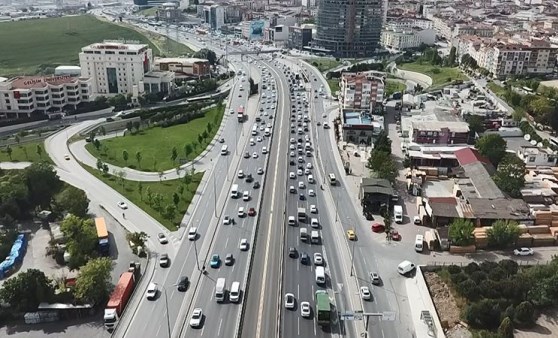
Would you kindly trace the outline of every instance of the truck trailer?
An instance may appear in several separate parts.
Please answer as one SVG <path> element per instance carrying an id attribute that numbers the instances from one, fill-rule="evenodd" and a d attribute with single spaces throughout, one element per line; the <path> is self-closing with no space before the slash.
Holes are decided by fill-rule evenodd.
<path id="1" fill-rule="evenodd" d="M 130 267 L 129 271 L 123 273 L 121 276 L 110 297 L 104 312 L 104 321 L 105 327 L 109 330 L 114 330 L 134 290 L 136 283 L 136 270 L 140 270 L 136 267 Z"/>

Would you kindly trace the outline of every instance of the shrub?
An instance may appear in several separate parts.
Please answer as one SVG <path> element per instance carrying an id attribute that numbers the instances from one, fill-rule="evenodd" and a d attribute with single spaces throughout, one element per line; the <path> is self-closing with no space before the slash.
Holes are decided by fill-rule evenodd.
<path id="1" fill-rule="evenodd" d="M 457 289 L 459 293 L 470 301 L 475 301 L 479 299 L 480 294 L 480 290 L 478 286 L 474 281 L 470 279 L 466 279 L 457 285 Z"/>
<path id="2" fill-rule="evenodd" d="M 462 272 L 456 274 L 450 275 L 450 278 L 453 284 L 456 285 L 463 281 L 468 279 L 468 277 Z"/>
<path id="3" fill-rule="evenodd" d="M 526 326 L 530 326 L 534 324 L 534 307 L 532 303 L 528 301 L 523 301 L 525 302 L 521 302 L 516 308 L 515 311 L 515 315 L 514 319 L 516 323 Z"/>
<path id="4" fill-rule="evenodd" d="M 506 278 L 507 276 L 506 272 L 500 267 L 498 265 L 497 267 L 493 269 L 488 272 L 488 278 L 494 281 L 499 281 Z"/>
<path id="5" fill-rule="evenodd" d="M 514 261 L 509 259 L 504 259 L 506 260 L 503 260 L 498 263 L 499 265 L 507 274 L 509 276 L 517 274 L 519 266 L 518 266 L 517 262 Z"/>
<path id="6" fill-rule="evenodd" d="M 490 329 L 494 329 L 498 327 L 500 322 L 500 316 L 501 312 L 496 301 L 489 299 L 485 299 L 478 302 L 476 302 L 470 305 L 469 306 L 466 311 L 465 316 L 469 324 L 475 328 Z"/>
<path id="7" fill-rule="evenodd" d="M 490 271 L 498 267 L 498 265 L 496 262 L 488 261 L 484 261 L 479 266 L 481 270 L 487 273 L 490 273 Z"/>
<path id="8" fill-rule="evenodd" d="M 481 284 L 479 283 L 486 279 L 488 278 L 487 274 L 483 271 L 474 271 L 473 273 L 469 274 L 470 279 L 476 283 L 477 284 Z"/>
<path id="9" fill-rule="evenodd" d="M 441 70 L 438 68 L 434 68 L 430 69 L 430 72 L 433 74 L 437 74 L 441 73 Z"/>
<path id="10" fill-rule="evenodd" d="M 498 332 L 501 338 L 513 338 L 514 336 L 513 330 L 514 332 L 513 324 L 510 318 L 509 317 L 505 317 L 501 323 L 498 329 Z"/>
<path id="11" fill-rule="evenodd" d="M 453 265 L 448 266 L 447 270 L 448 270 L 449 273 L 453 275 L 454 274 L 460 273 L 462 271 L 461 268 L 461 267 L 451 264 Z"/>
<path id="12" fill-rule="evenodd" d="M 488 279 L 483 281 L 479 284 L 479 286 L 482 296 L 486 298 L 497 299 L 501 296 L 499 287 L 497 282 L 496 282 L 492 280 Z"/>
<path id="13" fill-rule="evenodd" d="M 474 272 L 477 271 L 481 270 L 480 269 L 479 265 L 475 262 L 471 262 L 473 263 L 469 263 L 468 265 L 464 267 L 464 271 L 468 274 L 470 275 Z"/>

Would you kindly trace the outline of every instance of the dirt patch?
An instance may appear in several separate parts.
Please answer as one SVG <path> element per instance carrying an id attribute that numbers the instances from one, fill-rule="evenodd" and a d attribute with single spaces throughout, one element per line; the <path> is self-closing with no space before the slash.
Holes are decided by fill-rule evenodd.
<path id="1" fill-rule="evenodd" d="M 460 310 L 454 297 L 452 294 L 450 289 L 446 283 L 434 272 L 425 272 L 424 277 L 440 320 L 444 329 L 450 329 L 460 322 Z"/>

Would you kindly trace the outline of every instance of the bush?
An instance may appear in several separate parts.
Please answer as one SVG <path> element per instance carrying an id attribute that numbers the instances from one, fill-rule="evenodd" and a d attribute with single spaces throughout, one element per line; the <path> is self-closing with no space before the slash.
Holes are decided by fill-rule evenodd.
<path id="1" fill-rule="evenodd" d="M 487 279 L 488 278 L 487 274 L 483 271 L 475 271 L 469 275 L 470 279 L 476 283 L 476 284 L 480 284 L 482 281 Z"/>
<path id="2" fill-rule="evenodd" d="M 466 310 L 465 315 L 466 319 L 471 326 L 475 328 L 484 329 L 494 329 L 498 327 L 500 323 L 500 316 L 501 312 L 498 305 L 496 301 L 489 299 L 485 299 L 478 302 L 476 302 L 468 306 Z"/>
<path id="3" fill-rule="evenodd" d="M 434 68 L 430 69 L 430 72 L 433 74 L 437 74 L 441 73 L 441 70 L 438 68 Z"/>
<path id="4" fill-rule="evenodd" d="M 490 271 L 498 267 L 498 264 L 495 262 L 489 261 L 485 261 L 480 264 L 480 269 L 485 272 L 488 273 L 490 273 Z"/>
<path id="5" fill-rule="evenodd" d="M 514 321 L 519 324 L 523 326 L 532 326 L 534 323 L 534 307 L 532 303 L 528 301 L 523 301 L 525 302 L 522 302 L 516 307 Z"/>
<path id="6" fill-rule="evenodd" d="M 447 269 L 450 274 L 456 274 L 462 272 L 462 271 L 461 267 L 451 264 L 453 265 L 448 266 L 448 268 Z"/>
<path id="7" fill-rule="evenodd" d="M 513 330 L 514 332 L 513 324 L 510 318 L 509 317 L 505 317 L 501 323 L 498 329 L 498 332 L 501 338 L 513 338 L 514 336 Z"/>
<path id="8" fill-rule="evenodd" d="M 479 285 L 480 290 L 483 297 L 493 299 L 497 299 L 501 297 L 500 290 L 498 285 L 499 284 L 494 281 L 489 279 L 482 281 Z"/>
<path id="9" fill-rule="evenodd" d="M 506 278 L 507 276 L 506 272 L 499 266 L 497 266 L 497 267 L 491 270 L 490 271 L 488 274 L 489 279 L 493 280 L 494 281 L 499 281 Z"/>
<path id="10" fill-rule="evenodd" d="M 518 271 L 519 265 L 515 261 L 508 259 L 504 259 L 506 260 L 503 260 L 498 263 L 501 268 L 506 272 L 507 276 L 509 276 L 516 275 Z"/>
<path id="11" fill-rule="evenodd" d="M 467 280 L 469 278 L 462 272 L 459 273 L 450 275 L 450 278 L 453 284 L 456 285 L 462 282 L 463 281 Z"/>
<path id="12" fill-rule="evenodd" d="M 480 290 L 476 283 L 472 280 L 468 279 L 461 282 L 457 285 L 457 289 L 459 293 L 470 301 L 475 301 L 479 299 L 480 294 Z"/>
<path id="13" fill-rule="evenodd" d="M 481 270 L 480 269 L 479 265 L 475 262 L 470 262 L 466 267 L 465 265 L 464 270 L 467 274 L 471 275 L 473 272 L 477 271 Z"/>

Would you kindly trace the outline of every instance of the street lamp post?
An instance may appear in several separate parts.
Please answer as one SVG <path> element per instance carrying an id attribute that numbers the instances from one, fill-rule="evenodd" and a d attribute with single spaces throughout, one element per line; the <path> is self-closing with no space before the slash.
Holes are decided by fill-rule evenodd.
<path id="1" fill-rule="evenodd" d="M 351 262 L 351 267 L 350 276 L 353 276 L 354 266 L 354 255 L 355 245 L 355 241 L 353 241 L 352 244 Z M 357 237 L 358 239 L 356 232 L 356 228 L 355 230 L 355 237 Z"/>
<path id="2" fill-rule="evenodd" d="M 166 315 L 167 325 L 167 329 L 168 337 L 171 338 L 170 319 L 168 303 L 168 300 L 166 288 L 165 286 L 161 284 L 160 287 L 162 288 L 164 295 L 165 299 Z"/>
<path id="3" fill-rule="evenodd" d="M 201 271 L 199 264 L 199 260 L 197 248 L 196 241 L 196 239 L 194 239 L 194 247 L 196 260 L 196 264 L 198 271 Z"/>

